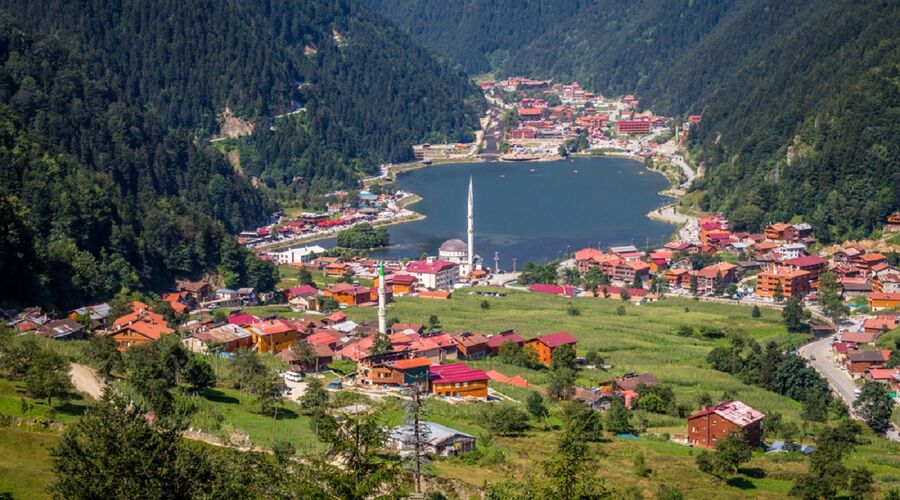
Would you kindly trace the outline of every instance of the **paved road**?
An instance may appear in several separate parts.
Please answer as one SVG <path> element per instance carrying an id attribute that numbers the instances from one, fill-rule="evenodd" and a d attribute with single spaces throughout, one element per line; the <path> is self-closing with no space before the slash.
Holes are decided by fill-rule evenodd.
<path id="1" fill-rule="evenodd" d="M 100 379 L 92 368 L 78 363 L 72 363 L 70 366 L 70 378 L 74 387 L 80 392 L 84 393 L 95 399 L 100 399 L 105 385 Z"/>
<path id="2" fill-rule="evenodd" d="M 801 346 L 798 350 L 799 355 L 808 360 L 809 364 L 821 374 L 829 383 L 834 393 L 840 397 L 851 407 L 856 398 L 854 391 L 857 387 L 850 375 L 843 370 L 834 359 L 830 345 L 832 337 L 826 337 Z"/>

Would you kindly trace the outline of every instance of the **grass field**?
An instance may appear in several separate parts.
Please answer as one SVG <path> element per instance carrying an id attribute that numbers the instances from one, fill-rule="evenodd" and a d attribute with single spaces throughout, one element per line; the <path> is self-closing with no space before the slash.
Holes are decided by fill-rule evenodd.
<path id="1" fill-rule="evenodd" d="M 76 420 L 87 408 L 90 403 L 80 393 L 72 392 L 67 401 L 53 400 L 52 405 L 47 405 L 46 400 L 36 400 L 27 396 L 25 391 L 23 382 L 12 382 L 6 379 L 0 379 L 0 415 L 6 415 L 28 419 L 49 419 L 65 423 L 70 423 Z M 23 412 L 23 401 L 28 407 L 27 411 Z"/>
<path id="2" fill-rule="evenodd" d="M 51 498 L 46 490 L 53 480 L 49 450 L 59 439 L 58 434 L 47 432 L 35 432 L 10 428 L 0 428 L 0 498 L 29 499 Z"/>
<path id="3" fill-rule="evenodd" d="M 621 302 L 601 299 L 567 298 L 509 290 L 506 298 L 487 298 L 491 306 L 484 310 L 480 305 L 485 298 L 463 289 L 446 302 L 405 296 L 389 306 L 389 316 L 404 322 L 427 322 L 430 315 L 436 315 L 445 331 L 471 330 L 490 334 L 512 327 L 526 338 L 565 329 L 577 337 L 579 355 L 594 349 L 613 367 L 608 371 L 580 370 L 577 383 L 587 386 L 628 371 L 649 372 L 673 388 L 679 402 L 695 408 L 697 395 L 707 391 L 715 400 L 726 396 L 742 400 L 766 413 L 778 412 L 811 434 L 816 430 L 800 420 L 800 403 L 742 382 L 735 377 L 710 369 L 703 358 L 711 348 L 728 341 L 676 336 L 673 332 L 678 326 L 715 327 L 731 332 L 741 332 L 763 343 L 770 341 L 793 346 L 805 341 L 805 336 L 789 334 L 784 328 L 779 311 L 762 308 L 762 318 L 751 318 L 751 308 L 674 298 L 639 306 L 625 304 L 625 316 L 615 314 Z M 714 481 L 697 470 L 694 456 L 698 451 L 653 435 L 685 436 L 687 426 L 682 418 L 637 413 L 648 421 L 650 432 L 637 439 L 613 439 L 593 445 L 599 455 L 598 473 L 618 492 L 640 492 L 645 498 L 654 497 L 660 484 L 676 485 L 689 498 L 711 498 L 732 495 L 761 498 L 784 497 L 795 478 L 806 471 L 806 459 L 756 453 L 742 475 L 727 481 Z M 534 423 L 534 429 L 519 438 L 493 437 L 491 446 L 500 448 L 507 459 L 499 464 L 468 464 L 459 459 L 437 461 L 435 467 L 441 477 L 460 479 L 476 487 L 536 467 L 554 451 L 554 434 L 545 428 L 554 426 L 554 417 L 543 423 Z M 848 461 L 851 466 L 867 465 L 882 487 L 900 482 L 900 445 L 869 436 L 870 443 L 860 448 Z M 479 423 L 479 414 L 484 405 L 454 405 L 439 401 L 431 401 L 428 418 L 476 436 L 489 434 Z M 506 365 L 493 359 L 469 363 L 525 378 L 534 386 L 547 382 L 547 372 Z M 491 387 L 522 402 L 531 391 L 491 381 Z M 633 459 L 640 452 L 653 472 L 647 479 L 634 474 Z M 345 310 L 353 320 L 374 319 L 377 311 L 369 308 L 353 308 Z M 386 412 L 386 424 L 400 421 L 399 409 Z M 572 305 L 581 313 L 574 316 L 566 312 Z"/>

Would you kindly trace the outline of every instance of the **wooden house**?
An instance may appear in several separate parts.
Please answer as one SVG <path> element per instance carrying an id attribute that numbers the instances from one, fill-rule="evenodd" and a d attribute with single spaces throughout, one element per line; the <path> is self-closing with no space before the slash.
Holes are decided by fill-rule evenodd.
<path id="1" fill-rule="evenodd" d="M 722 403 L 711 408 L 704 407 L 699 411 L 687 417 L 688 425 L 688 445 L 714 449 L 717 441 L 726 437 L 730 432 L 740 432 L 744 434 L 751 447 L 757 448 L 762 445 L 762 421 L 766 418 L 764 414 L 739 401 L 731 401 Z"/>

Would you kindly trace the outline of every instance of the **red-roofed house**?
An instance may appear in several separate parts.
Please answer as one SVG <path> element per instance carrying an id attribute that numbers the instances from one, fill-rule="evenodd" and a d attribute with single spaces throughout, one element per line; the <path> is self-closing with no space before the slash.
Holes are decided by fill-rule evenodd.
<path id="1" fill-rule="evenodd" d="M 577 342 L 576 338 L 568 332 L 557 332 L 530 339 L 525 341 L 525 347 L 534 350 L 536 355 L 536 361 L 549 367 L 552 363 L 552 358 L 554 350 L 564 345 L 570 345 L 574 348 Z"/>
<path id="2" fill-rule="evenodd" d="M 828 265 L 828 261 L 820 256 L 814 255 L 807 255 L 784 261 L 783 264 L 809 273 L 809 281 L 813 282 L 817 281 L 819 277 L 827 271 Z"/>
<path id="3" fill-rule="evenodd" d="M 408 274 L 414 276 L 423 287 L 430 289 L 450 289 L 458 281 L 459 273 L 458 265 L 452 262 L 434 259 L 432 256 L 425 260 L 412 261 L 407 264 L 406 271 Z"/>
<path id="4" fill-rule="evenodd" d="M 875 318 L 866 319 L 863 323 L 863 330 L 867 333 L 879 334 L 883 331 L 892 330 L 900 326 L 900 317 L 888 314 L 886 315 L 880 315 Z"/>
<path id="5" fill-rule="evenodd" d="M 495 356 L 499 354 L 500 346 L 507 342 L 512 342 L 522 346 L 526 342 L 524 338 L 515 332 L 510 330 L 511 331 L 505 331 L 492 336 L 487 341 L 487 345 L 491 356 Z"/>
<path id="6" fill-rule="evenodd" d="M 876 311 L 884 309 L 892 309 L 900 306 L 900 293 L 880 293 L 874 292 L 868 294 L 868 302 L 871 309 Z"/>
<path id="7" fill-rule="evenodd" d="M 138 301 L 131 302 L 132 312 L 116 319 L 110 329 L 102 334 L 110 336 L 114 339 L 117 345 L 117 350 L 124 351 L 136 346 L 146 344 L 158 340 L 163 336 L 175 333 L 174 329 L 168 328 L 167 323 L 162 315 L 150 311 L 148 306 Z"/>
<path id="8" fill-rule="evenodd" d="M 470 368 L 467 365 L 460 363 L 441 365 L 433 365 L 429 367 L 432 391 L 435 396 L 452 397 L 488 398 L 488 376 L 484 371 Z"/>
<path id="9" fill-rule="evenodd" d="M 406 386 L 417 383 L 427 387 L 429 380 L 429 368 L 432 363 L 428 358 L 422 357 L 416 357 L 409 359 L 403 359 L 384 362 L 373 365 L 368 374 L 367 383 L 374 385 L 383 385 Z"/>
<path id="10" fill-rule="evenodd" d="M 458 359 L 469 360 L 483 359 L 489 355 L 488 340 L 481 334 L 470 332 L 462 332 L 452 337 L 457 346 L 458 351 L 457 355 Z"/>
<path id="11" fill-rule="evenodd" d="M 725 438 L 730 432 L 743 432 L 752 448 L 759 448 L 762 444 L 762 432 L 761 423 L 765 417 L 764 414 L 739 401 L 730 401 L 722 403 L 711 408 L 704 408 L 688 417 L 688 445 L 713 449 L 719 439 Z"/>

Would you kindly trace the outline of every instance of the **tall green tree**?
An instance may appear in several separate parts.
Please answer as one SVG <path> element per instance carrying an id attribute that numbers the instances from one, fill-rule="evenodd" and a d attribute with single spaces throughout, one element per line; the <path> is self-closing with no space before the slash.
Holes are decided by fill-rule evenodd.
<path id="1" fill-rule="evenodd" d="M 880 435 L 884 435 L 891 427 L 892 401 L 883 385 L 876 382 L 866 381 L 863 385 L 860 393 L 853 405 L 855 410 L 873 431 Z"/>
<path id="2" fill-rule="evenodd" d="M 795 297 L 789 297 L 782 311 L 782 315 L 785 325 L 790 332 L 806 332 L 809 328 L 808 321 L 810 313 L 805 310 L 799 298 Z"/>

